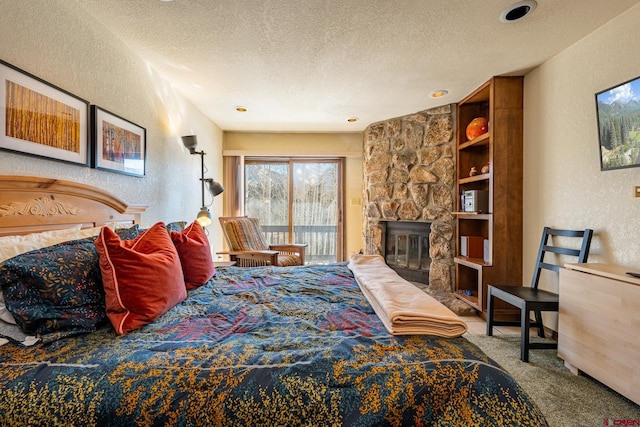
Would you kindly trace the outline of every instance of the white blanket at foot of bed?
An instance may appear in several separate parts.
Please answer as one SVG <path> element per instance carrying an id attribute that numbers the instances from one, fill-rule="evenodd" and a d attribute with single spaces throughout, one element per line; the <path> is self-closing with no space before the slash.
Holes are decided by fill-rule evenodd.
<path id="1" fill-rule="evenodd" d="M 402 278 L 386 264 L 380 255 L 353 255 L 348 265 L 361 289 L 369 301 L 374 310 L 389 332 L 395 335 L 410 335 L 414 334 L 433 335 L 450 338 L 459 336 L 465 333 L 467 329 L 466 324 L 453 312 L 434 298 Z"/>

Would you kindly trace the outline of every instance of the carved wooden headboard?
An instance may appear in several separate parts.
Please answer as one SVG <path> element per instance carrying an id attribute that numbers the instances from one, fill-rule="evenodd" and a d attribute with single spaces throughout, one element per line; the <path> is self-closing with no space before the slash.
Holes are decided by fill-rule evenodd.
<path id="1" fill-rule="evenodd" d="M 114 222 L 122 225 L 139 223 L 141 214 L 146 210 L 146 206 L 138 205 L 130 205 L 102 189 L 82 184 L 56 179 L 27 176 L 0 175 L 0 235 L 15 235 L 70 227 L 81 223 L 83 228 L 99 226 Z"/>

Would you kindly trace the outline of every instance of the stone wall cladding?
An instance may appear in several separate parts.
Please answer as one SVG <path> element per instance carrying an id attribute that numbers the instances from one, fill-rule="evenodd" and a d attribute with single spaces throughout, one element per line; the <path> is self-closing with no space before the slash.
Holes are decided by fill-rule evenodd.
<path id="1" fill-rule="evenodd" d="M 364 162 L 363 166 L 364 184 L 364 225 L 367 254 L 383 254 L 383 235 L 381 221 L 422 221 L 431 223 L 430 254 L 432 261 L 429 279 L 429 287 L 432 292 L 453 292 L 455 224 L 452 212 L 455 206 L 455 104 L 450 104 L 409 115 L 371 124 L 364 132 Z"/>

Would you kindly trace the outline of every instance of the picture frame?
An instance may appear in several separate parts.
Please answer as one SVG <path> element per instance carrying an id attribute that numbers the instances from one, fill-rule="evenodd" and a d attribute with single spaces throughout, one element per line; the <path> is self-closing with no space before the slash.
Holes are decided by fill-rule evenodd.
<path id="1" fill-rule="evenodd" d="M 595 94 L 598 129 L 599 152 L 601 171 L 636 167 L 640 166 L 640 76 L 599 92 Z"/>
<path id="2" fill-rule="evenodd" d="M 12 152 L 85 166 L 89 166 L 89 102 L 8 63 L 0 60 L 0 149 Z"/>
<path id="3" fill-rule="evenodd" d="M 134 123 L 95 105 L 91 105 L 92 147 L 92 167 L 103 170 L 141 177 L 146 176 L 146 129 Z"/>

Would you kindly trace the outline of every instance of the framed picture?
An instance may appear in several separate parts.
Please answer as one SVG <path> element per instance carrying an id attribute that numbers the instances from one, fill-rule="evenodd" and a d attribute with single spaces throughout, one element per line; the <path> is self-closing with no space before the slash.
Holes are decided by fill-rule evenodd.
<path id="1" fill-rule="evenodd" d="M 145 176 L 146 143 L 146 129 L 97 106 L 92 105 L 92 133 L 93 145 L 92 166 L 96 168 L 140 177 Z"/>
<path id="2" fill-rule="evenodd" d="M 88 123 L 89 103 L 43 80 L 0 60 L 0 149 L 87 166 L 89 162 Z"/>
<path id="3" fill-rule="evenodd" d="M 600 92 L 596 94 L 596 107 L 598 124 L 599 146 L 601 171 L 640 166 L 640 76 Z"/>

